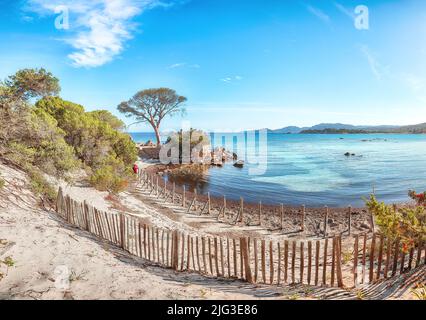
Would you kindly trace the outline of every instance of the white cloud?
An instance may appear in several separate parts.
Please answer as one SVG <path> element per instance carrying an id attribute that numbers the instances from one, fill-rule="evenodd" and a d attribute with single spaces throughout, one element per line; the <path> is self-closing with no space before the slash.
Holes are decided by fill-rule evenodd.
<path id="1" fill-rule="evenodd" d="M 354 19 L 355 17 L 355 16 L 354 12 L 347 8 L 341 4 L 336 2 L 335 4 L 334 2 L 335 7 L 341 12 L 347 16 L 351 19 Z"/>
<path id="2" fill-rule="evenodd" d="M 168 67 L 168 69 L 173 69 L 180 68 L 186 66 L 186 63 L 175 63 L 177 64 L 173 64 Z"/>
<path id="3" fill-rule="evenodd" d="M 174 69 L 186 67 L 196 69 L 198 69 L 202 67 L 198 64 L 179 63 L 175 63 L 167 67 L 167 69 Z"/>
<path id="4" fill-rule="evenodd" d="M 160 6 L 165 7 L 172 5 L 172 2 L 162 2 L 158 0 L 28 0 L 27 11 L 31 11 L 42 16 L 51 15 L 55 15 L 55 9 L 59 6 L 64 6 L 68 8 L 70 19 L 70 31 L 71 36 L 65 40 L 75 49 L 72 53 L 67 56 L 71 59 L 73 65 L 77 67 L 98 67 L 110 62 L 120 54 L 124 49 L 126 41 L 132 38 L 132 34 L 135 30 L 135 25 L 132 19 L 149 9 Z"/>
<path id="5" fill-rule="evenodd" d="M 238 75 L 230 77 L 228 77 L 220 79 L 220 81 L 227 83 L 230 83 L 239 81 L 243 80 L 243 77 Z"/>
<path id="6" fill-rule="evenodd" d="M 325 13 L 321 10 L 317 8 L 310 5 L 308 5 L 307 8 L 308 11 L 323 22 L 328 24 L 330 21 L 330 17 Z"/>
<path id="7" fill-rule="evenodd" d="M 376 56 L 369 48 L 367 45 L 361 45 L 360 48 L 361 52 L 367 60 L 368 63 L 371 71 L 377 80 L 381 80 L 383 76 L 386 71 L 384 67 L 381 65 Z"/>

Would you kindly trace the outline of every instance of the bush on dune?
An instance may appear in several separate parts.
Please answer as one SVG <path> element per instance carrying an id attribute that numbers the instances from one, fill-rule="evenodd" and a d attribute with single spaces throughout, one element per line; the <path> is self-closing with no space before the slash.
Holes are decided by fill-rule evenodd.
<path id="1" fill-rule="evenodd" d="M 65 139 L 69 145 L 73 147 L 78 158 L 90 169 L 92 173 L 89 180 L 93 186 L 99 189 L 114 192 L 122 191 L 126 187 L 128 179 L 132 176 L 130 169 L 137 158 L 137 150 L 135 145 L 130 136 L 117 130 L 124 126 L 123 122 L 107 111 L 104 110 L 92 112 L 85 112 L 83 107 L 56 97 L 48 97 L 42 99 L 36 103 L 36 108 L 48 113 L 55 118 L 59 126 L 65 133 Z"/>
<path id="2" fill-rule="evenodd" d="M 385 236 L 392 240 L 399 238 L 403 243 L 403 249 L 406 251 L 412 248 L 414 245 L 426 240 L 426 208 L 423 206 L 416 206 L 414 207 L 406 206 L 399 208 L 391 205 L 387 205 L 382 202 L 378 202 L 375 196 L 371 195 L 370 199 L 366 203 L 367 207 L 374 216 L 376 223 Z"/>
<path id="3" fill-rule="evenodd" d="M 115 192 L 121 191 L 125 187 L 130 176 L 130 169 L 137 157 L 137 148 L 129 136 L 120 131 L 124 126 L 123 122 L 106 110 L 86 112 L 83 106 L 63 100 L 57 96 L 60 90 L 59 80 L 50 73 L 43 69 L 24 69 L 0 83 L 0 157 L 27 172 L 31 180 L 31 186 L 34 191 L 48 199 L 53 199 L 55 193 L 44 178 L 43 173 L 66 179 L 78 168 L 85 167 L 93 175 L 90 179 L 94 186 Z M 38 100 L 36 104 L 32 105 L 31 101 Z"/>

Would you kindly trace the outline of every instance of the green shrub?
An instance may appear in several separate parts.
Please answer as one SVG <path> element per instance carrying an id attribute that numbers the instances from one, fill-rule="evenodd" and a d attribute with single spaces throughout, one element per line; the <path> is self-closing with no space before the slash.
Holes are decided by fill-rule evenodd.
<path id="1" fill-rule="evenodd" d="M 5 180 L 0 177 L 0 190 L 2 190 L 4 188 L 5 184 Z"/>
<path id="2" fill-rule="evenodd" d="M 107 191 L 113 193 L 118 193 L 125 190 L 128 185 L 128 180 L 117 175 L 117 174 L 113 166 L 109 165 L 106 165 L 96 170 L 90 177 L 89 180 L 92 186 L 101 191 Z"/>
<path id="3" fill-rule="evenodd" d="M 41 172 L 36 168 L 33 168 L 28 171 L 29 178 L 30 180 L 30 187 L 33 192 L 37 195 L 41 196 L 44 199 L 52 203 L 56 200 L 57 196 L 57 192 L 55 188 L 46 180 Z"/>
<path id="4" fill-rule="evenodd" d="M 400 238 L 403 244 L 404 251 L 407 251 L 413 247 L 416 243 L 426 240 L 426 208 L 423 206 L 419 206 L 411 207 L 407 206 L 399 208 L 383 203 L 384 202 L 379 203 L 374 195 L 371 195 L 370 199 L 366 202 L 367 207 L 374 216 L 376 224 L 378 225 L 382 233 L 387 237 L 393 240 Z"/>

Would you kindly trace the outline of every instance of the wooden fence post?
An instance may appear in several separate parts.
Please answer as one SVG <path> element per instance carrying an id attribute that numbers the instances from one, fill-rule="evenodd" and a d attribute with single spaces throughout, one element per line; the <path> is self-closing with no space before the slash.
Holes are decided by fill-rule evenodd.
<path id="1" fill-rule="evenodd" d="M 394 255 L 392 271 L 392 277 L 396 275 L 398 262 L 399 252 L 399 248 L 400 240 L 398 237 L 395 243 L 394 254 Z"/>
<path id="2" fill-rule="evenodd" d="M 288 267 L 289 249 L 289 244 L 288 240 L 285 240 L 284 245 L 284 283 L 288 283 Z"/>
<path id="3" fill-rule="evenodd" d="M 274 267 L 273 250 L 273 243 L 271 240 L 269 243 L 269 249 L 270 267 L 270 284 L 272 285 L 274 281 Z"/>
<path id="4" fill-rule="evenodd" d="M 121 248 L 125 249 L 125 243 L 124 226 L 124 221 L 125 223 L 124 215 L 121 213 L 119 213 L 120 223 L 120 242 Z"/>
<path id="5" fill-rule="evenodd" d="M 325 285 L 326 285 L 326 279 L 327 273 L 326 275 L 327 265 L 328 247 L 328 238 L 326 238 L 324 244 L 324 255 L 323 260 L 324 258 L 323 267 L 323 275 L 322 284 Z"/>
<path id="6" fill-rule="evenodd" d="M 262 240 L 261 243 L 261 259 L 262 273 L 262 277 L 263 283 L 266 283 L 266 263 L 265 246 L 265 240 Z"/>
<path id="7" fill-rule="evenodd" d="M 337 283 L 339 288 L 343 288 L 344 284 L 343 283 L 342 269 L 341 264 L 341 243 L 341 239 L 339 236 L 336 240 L 336 247 L 337 245 L 336 252 L 336 265 L 337 279 Z"/>
<path id="8" fill-rule="evenodd" d="M 336 252 L 337 246 L 336 241 L 336 237 L 333 237 L 332 242 L 332 256 L 331 273 L 331 287 L 334 287 L 335 277 L 335 262 L 337 253 Z"/>
<path id="9" fill-rule="evenodd" d="M 304 243 L 302 240 L 300 243 L 300 283 L 303 284 L 304 274 Z"/>
<path id="10" fill-rule="evenodd" d="M 348 235 L 351 236 L 351 232 L 352 218 L 352 208 L 350 205 L 348 208 Z"/>
<path id="11" fill-rule="evenodd" d="M 376 234 L 373 234 L 372 239 L 370 250 L 369 263 L 369 283 L 372 283 L 374 279 L 374 266 L 375 254 L 376 238 Z"/>
<path id="12" fill-rule="evenodd" d="M 296 282 L 295 276 L 295 272 L 296 254 L 296 241 L 293 241 L 292 244 L 292 257 L 291 266 L 292 280 L 292 284 L 295 284 Z"/>
<path id="13" fill-rule="evenodd" d="M 315 281 L 314 279 L 315 286 L 318 286 L 319 280 L 319 265 L 320 247 L 320 241 L 318 240 L 316 241 L 315 258 Z"/>
<path id="14" fill-rule="evenodd" d="M 305 231 L 305 227 L 306 213 L 306 207 L 304 204 L 302 207 L 302 211 L 301 226 L 301 232 L 304 232 Z"/>
<path id="15" fill-rule="evenodd" d="M 358 282 L 358 263 L 359 247 L 358 249 L 359 243 L 359 237 L 357 234 L 354 239 L 354 257 L 353 268 L 354 282 L 354 286 L 356 289 Z"/>
<path id="16" fill-rule="evenodd" d="M 282 261 L 281 254 L 281 246 L 279 240 L 277 244 L 278 254 L 278 267 L 277 282 L 278 286 L 281 282 L 281 271 L 282 273 L 281 264 L 281 259 Z"/>
<path id="17" fill-rule="evenodd" d="M 257 240 L 255 239 L 253 239 L 253 243 L 254 259 L 254 268 L 255 266 L 254 275 L 254 282 L 257 283 L 258 275 L 258 257 Z"/>
<path id="18" fill-rule="evenodd" d="M 324 226 L 324 237 L 327 237 L 328 229 L 328 224 L 329 210 L 328 206 L 325 206 L 325 209 L 326 213 L 325 211 Z"/>
<path id="19" fill-rule="evenodd" d="M 240 250 L 243 257 L 244 268 L 245 272 L 245 278 L 249 283 L 253 283 L 253 280 L 251 272 L 250 263 L 249 259 L 248 250 L 247 240 L 245 237 L 241 237 L 243 238 L 240 238 Z"/>
<path id="20" fill-rule="evenodd" d="M 379 249 L 378 258 L 377 275 L 376 280 L 380 280 L 382 265 L 383 255 L 383 251 L 384 239 L 383 235 L 380 235 Z"/>

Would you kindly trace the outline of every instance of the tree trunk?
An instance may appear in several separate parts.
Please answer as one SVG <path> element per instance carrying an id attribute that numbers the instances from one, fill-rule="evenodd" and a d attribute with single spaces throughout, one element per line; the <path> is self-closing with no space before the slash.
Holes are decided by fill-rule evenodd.
<path id="1" fill-rule="evenodd" d="M 155 133 L 157 141 L 157 146 L 161 146 L 161 139 L 159 131 L 159 127 L 158 127 L 154 125 L 153 126 Z"/>

